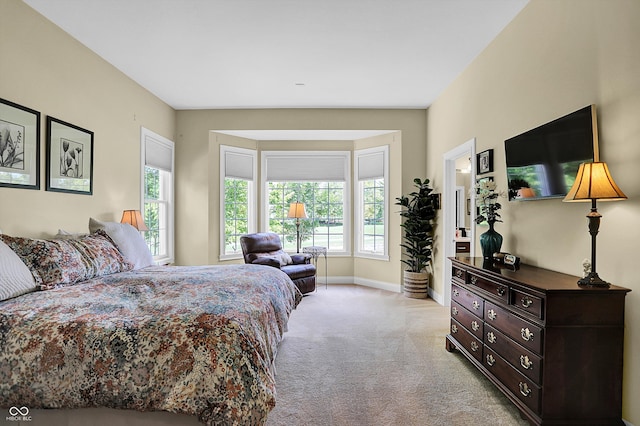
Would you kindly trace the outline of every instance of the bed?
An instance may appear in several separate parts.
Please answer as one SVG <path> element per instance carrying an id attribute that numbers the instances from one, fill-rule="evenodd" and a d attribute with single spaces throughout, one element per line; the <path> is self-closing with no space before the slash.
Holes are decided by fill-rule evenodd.
<path id="1" fill-rule="evenodd" d="M 89 238 L 55 241 L 28 240 L 30 247 L 12 237 L 0 236 L 0 240 L 17 253 L 33 277 L 36 287 L 44 291 L 31 291 L 0 301 L 0 408 L 63 408 L 104 407 L 143 412 L 160 411 L 192 415 L 206 425 L 263 424 L 275 403 L 274 360 L 290 314 L 301 300 L 301 295 L 287 275 L 275 268 L 253 265 L 207 266 L 135 266 L 124 256 L 114 265 L 101 268 L 104 258 L 88 266 L 90 278 L 82 273 L 61 278 L 66 271 L 52 273 L 42 266 L 53 256 L 53 270 L 65 259 L 73 266 L 74 258 L 56 257 L 54 246 L 82 246 Z M 91 239 L 100 239 L 101 248 L 119 247 L 107 234 L 99 230 Z M 46 273 L 59 279 L 74 281 L 52 284 Z M 30 259 L 34 252 L 40 257 L 37 263 Z M 49 246 L 46 255 L 38 244 Z M 118 254 L 108 253 L 108 259 Z"/>

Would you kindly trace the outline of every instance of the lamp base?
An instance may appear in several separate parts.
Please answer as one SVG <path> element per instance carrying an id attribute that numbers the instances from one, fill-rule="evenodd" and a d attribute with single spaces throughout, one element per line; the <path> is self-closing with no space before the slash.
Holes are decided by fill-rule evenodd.
<path id="1" fill-rule="evenodd" d="M 611 285 L 609 283 L 601 279 L 596 272 L 591 272 L 585 277 L 578 280 L 578 286 L 597 287 L 607 288 Z"/>

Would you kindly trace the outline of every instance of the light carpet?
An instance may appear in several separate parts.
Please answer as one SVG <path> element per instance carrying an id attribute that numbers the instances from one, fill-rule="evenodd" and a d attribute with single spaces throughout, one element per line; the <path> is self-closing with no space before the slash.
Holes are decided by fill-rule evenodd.
<path id="1" fill-rule="evenodd" d="M 439 425 L 501 425 L 508 426 L 529 424 L 520 417 L 518 410 L 467 360 L 458 352 L 449 353 L 445 349 L 445 339 L 449 326 L 449 308 L 441 306 L 432 300 L 409 299 L 398 293 L 351 285 L 333 285 L 326 289 L 322 286 L 304 298 L 289 320 L 289 328 L 279 348 L 276 361 L 277 403 L 267 420 L 267 426 L 330 425 Z"/>

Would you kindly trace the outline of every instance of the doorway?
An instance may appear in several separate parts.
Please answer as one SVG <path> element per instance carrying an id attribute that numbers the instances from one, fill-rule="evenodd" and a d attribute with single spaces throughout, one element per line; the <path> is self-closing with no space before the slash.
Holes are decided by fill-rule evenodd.
<path id="1" fill-rule="evenodd" d="M 443 181 L 443 248 L 444 252 L 443 259 L 443 298 L 442 303 L 445 307 L 450 305 L 451 262 L 448 258 L 456 255 L 456 230 L 459 226 L 461 220 L 458 213 L 462 210 L 459 205 L 459 197 L 457 171 L 460 159 L 468 159 L 470 167 L 469 174 L 469 184 L 471 188 L 475 182 L 475 137 L 463 144 L 444 154 Z M 469 230 L 467 236 L 470 240 L 470 249 L 469 256 L 475 256 L 475 228 L 473 221 L 475 206 L 475 198 L 467 193 L 463 209 L 466 216 L 468 212 Z"/>

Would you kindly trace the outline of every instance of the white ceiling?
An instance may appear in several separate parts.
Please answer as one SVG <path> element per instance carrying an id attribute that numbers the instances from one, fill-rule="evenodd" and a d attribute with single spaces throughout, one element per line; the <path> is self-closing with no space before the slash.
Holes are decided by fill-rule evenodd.
<path id="1" fill-rule="evenodd" d="M 454 80 L 526 4 L 528 0 L 54 0 L 23 0 L 29 5 L 110 63 L 175 109 L 244 108 L 426 108 Z"/>

